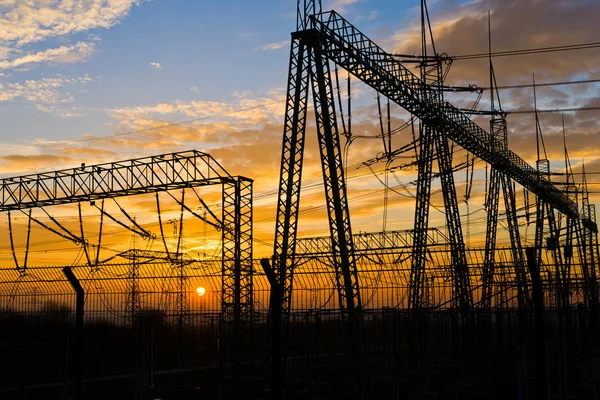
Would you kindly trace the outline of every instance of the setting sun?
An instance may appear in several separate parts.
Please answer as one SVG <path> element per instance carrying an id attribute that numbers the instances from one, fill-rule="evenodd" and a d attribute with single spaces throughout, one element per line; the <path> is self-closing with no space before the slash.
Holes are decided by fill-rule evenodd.
<path id="1" fill-rule="evenodd" d="M 196 291 L 199 297 L 200 296 L 204 296 L 206 292 L 206 289 L 203 287 L 198 287 L 196 290 Z"/>

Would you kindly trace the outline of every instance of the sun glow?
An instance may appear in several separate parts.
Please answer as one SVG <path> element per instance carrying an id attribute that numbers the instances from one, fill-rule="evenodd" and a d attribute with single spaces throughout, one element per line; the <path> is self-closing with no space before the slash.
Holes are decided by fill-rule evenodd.
<path id="1" fill-rule="evenodd" d="M 199 295 L 197 296 L 204 296 L 206 292 L 206 289 L 203 287 L 199 287 L 196 289 L 196 293 Z"/>

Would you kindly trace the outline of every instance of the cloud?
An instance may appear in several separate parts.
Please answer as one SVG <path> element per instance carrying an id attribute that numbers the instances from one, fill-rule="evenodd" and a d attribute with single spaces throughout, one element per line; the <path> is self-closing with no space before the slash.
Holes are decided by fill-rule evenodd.
<path id="1" fill-rule="evenodd" d="M 17 1 L 3 3 L 4 11 L 0 16 L 0 41 L 13 43 L 18 46 L 45 40 L 52 37 L 59 37 L 95 29 L 107 29 L 113 26 L 129 14 L 130 10 L 144 1 L 142 0 L 47 0 L 43 1 Z"/>
<path id="2" fill-rule="evenodd" d="M 93 43 L 87 42 L 78 42 L 74 44 L 66 46 L 61 46 L 57 48 L 48 49 L 40 52 L 34 53 L 8 61 L 0 61 L 0 69 L 7 69 L 25 66 L 30 64 L 41 63 L 51 63 L 60 64 L 80 62 L 88 60 L 94 52 L 96 47 Z"/>
<path id="3" fill-rule="evenodd" d="M 50 154 L 39 154 L 37 155 L 8 155 L 0 157 L 0 161 L 3 165 L 2 167 L 4 172 L 12 170 L 15 171 L 22 171 L 26 169 L 37 168 L 47 168 L 48 165 L 63 165 L 66 163 L 73 163 L 73 158 Z"/>
<path id="4" fill-rule="evenodd" d="M 150 117 L 178 115 L 193 119 L 204 118 L 233 121 L 242 124 L 256 125 L 269 121 L 279 121 L 284 112 L 284 102 L 285 96 L 282 90 L 274 90 L 258 95 L 250 92 L 236 93 L 234 100 L 229 102 L 200 100 L 188 102 L 178 100 L 168 103 L 162 103 L 132 107 L 117 108 L 109 110 L 109 114 L 115 118 L 132 126 L 141 126 L 135 121 L 144 121 Z"/>
<path id="5" fill-rule="evenodd" d="M 25 100 L 35 104 L 38 109 L 47 112 L 52 109 L 47 106 L 65 103 L 70 103 L 74 101 L 73 96 L 61 90 L 64 86 L 72 86 L 77 87 L 91 83 L 93 79 L 86 75 L 78 77 L 63 77 L 45 78 L 38 80 L 28 80 L 21 82 L 11 82 L 0 84 L 0 102 L 4 102 L 19 99 Z"/>
<path id="6" fill-rule="evenodd" d="M 328 9 L 332 9 L 339 12 L 346 12 L 349 6 L 356 3 L 363 1 L 361 0 L 334 0 L 331 5 L 331 6 L 328 7 Z"/>
<path id="7" fill-rule="evenodd" d="M 160 63 L 156 62 L 153 62 L 149 63 L 150 66 L 155 69 L 162 69 L 162 67 Z"/>
<path id="8" fill-rule="evenodd" d="M 96 46 L 92 43 L 100 39 L 94 32 L 89 32 L 87 40 L 70 43 L 74 35 L 98 29 L 107 29 L 115 25 L 128 15 L 131 9 L 146 0 L 48 0 L 38 1 L 29 0 L 25 1 L 7 1 L 0 3 L 1 10 L 0 17 L 0 69 L 17 68 L 21 70 L 29 68 L 32 64 L 47 63 L 64 64 L 85 61 L 95 52 Z M 57 38 L 65 44 L 59 47 L 40 50 L 40 43 Z"/>
<path id="9" fill-rule="evenodd" d="M 265 45 L 254 49 L 254 50 L 267 51 L 277 50 L 287 46 L 289 46 L 290 42 L 289 40 L 286 40 L 277 42 L 270 43 Z"/>
<path id="10" fill-rule="evenodd" d="M 472 2 L 462 6 L 439 10 L 433 17 L 433 28 L 437 51 L 453 55 L 484 53 L 488 51 L 487 26 L 487 12 L 491 9 L 492 43 L 494 51 L 501 51 L 595 42 L 600 32 L 600 27 L 596 22 L 600 17 L 600 2 L 573 2 L 563 1 L 544 6 L 545 2 L 537 0 L 490 0 Z M 565 79 L 577 74 L 600 75 L 600 54 L 593 50 L 539 54 L 514 57 L 499 57 L 494 59 L 494 67 L 500 84 L 512 82 L 517 83 L 531 82 L 531 73 L 536 72 L 538 80 L 554 80 Z M 473 60 L 469 61 L 456 61 L 452 67 L 449 82 L 470 82 L 484 86 L 489 77 L 487 60 Z M 420 54 L 420 28 L 415 24 L 409 28 L 398 31 L 382 43 L 387 50 L 407 54 Z"/>
<path id="11" fill-rule="evenodd" d="M 35 107 L 39 110 L 48 114 L 55 116 L 59 116 L 65 118 L 72 118 L 81 117 L 86 114 L 87 109 L 80 107 L 62 107 L 54 105 L 36 104 Z"/>
<path id="12" fill-rule="evenodd" d="M 198 87 L 194 85 L 189 87 L 190 90 L 196 93 L 200 93 L 201 89 Z"/>

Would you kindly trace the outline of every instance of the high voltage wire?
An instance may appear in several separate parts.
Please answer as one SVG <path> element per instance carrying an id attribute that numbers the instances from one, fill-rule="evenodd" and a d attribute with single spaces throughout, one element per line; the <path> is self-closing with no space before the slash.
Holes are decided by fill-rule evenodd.
<path id="1" fill-rule="evenodd" d="M 526 49 L 497 52 L 492 52 L 491 57 L 500 57 L 524 55 L 545 53 L 567 51 L 579 50 L 596 48 L 600 47 L 600 42 L 593 42 L 587 43 L 569 45 L 557 46 L 543 47 Z M 464 60 L 484 58 L 488 58 L 491 53 L 475 53 L 477 54 L 472 54 L 453 56 L 449 57 L 453 60 Z"/>
<path id="2" fill-rule="evenodd" d="M 557 109 L 535 110 L 524 110 L 506 111 L 506 114 L 523 114 L 542 113 L 546 113 L 567 112 L 590 111 L 595 111 L 600 110 L 600 107 L 597 106 L 593 107 L 585 107 L 563 108 Z"/>
<path id="3" fill-rule="evenodd" d="M 543 83 L 529 84 L 507 85 L 495 87 L 494 89 L 504 90 L 505 89 L 530 88 L 534 87 L 544 87 L 553 86 L 570 85 L 579 84 L 596 83 L 600 82 L 600 79 L 589 79 L 585 80 L 569 81 L 564 81 Z M 483 87 L 482 90 L 490 90 L 490 87 Z"/>

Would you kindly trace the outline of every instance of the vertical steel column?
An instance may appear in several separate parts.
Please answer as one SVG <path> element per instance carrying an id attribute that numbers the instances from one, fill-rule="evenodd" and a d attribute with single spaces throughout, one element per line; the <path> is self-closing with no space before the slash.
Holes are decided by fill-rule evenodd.
<path id="1" fill-rule="evenodd" d="M 235 177 L 223 185 L 222 238 L 222 318 L 220 344 L 220 361 L 224 382 L 222 382 L 222 395 L 235 395 L 240 388 L 241 368 L 244 334 L 242 328 L 251 322 L 253 306 L 252 281 L 252 181 L 243 177 Z M 227 384 L 225 380 L 232 380 L 232 384 Z"/>

